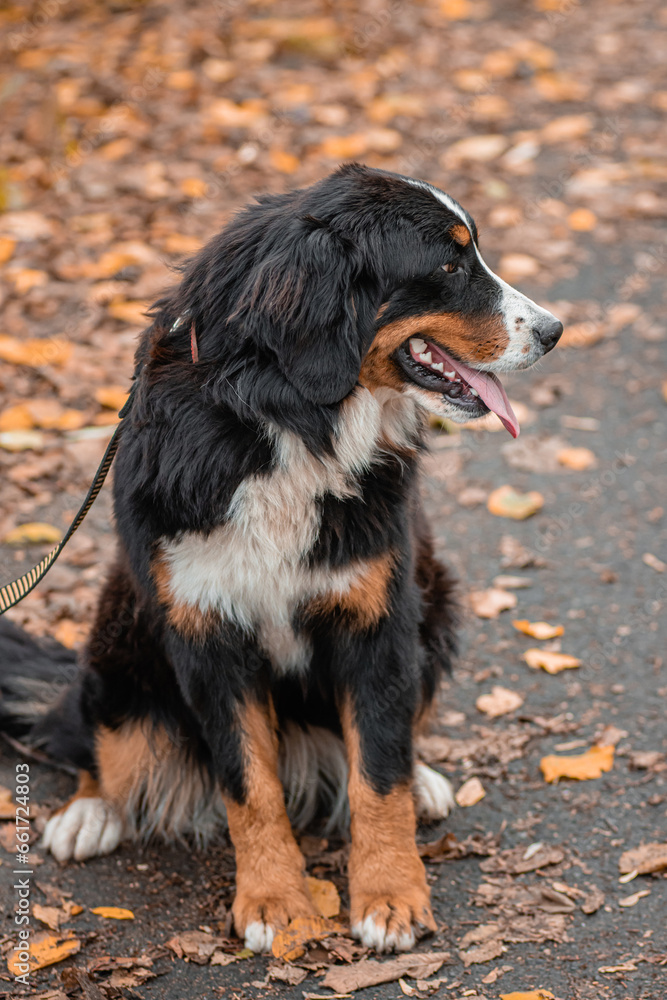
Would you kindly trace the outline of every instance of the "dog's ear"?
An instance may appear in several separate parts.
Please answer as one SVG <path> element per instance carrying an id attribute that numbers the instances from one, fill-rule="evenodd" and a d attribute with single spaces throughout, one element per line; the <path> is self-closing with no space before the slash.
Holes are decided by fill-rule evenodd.
<path id="1" fill-rule="evenodd" d="M 259 263 L 252 274 L 236 318 L 251 326 L 254 340 L 273 353 L 284 376 L 309 401 L 320 404 L 332 404 L 344 398 L 357 382 L 363 357 L 372 339 L 376 290 L 370 276 L 362 274 L 356 248 L 317 219 L 306 216 L 286 224 L 286 229 Z"/>

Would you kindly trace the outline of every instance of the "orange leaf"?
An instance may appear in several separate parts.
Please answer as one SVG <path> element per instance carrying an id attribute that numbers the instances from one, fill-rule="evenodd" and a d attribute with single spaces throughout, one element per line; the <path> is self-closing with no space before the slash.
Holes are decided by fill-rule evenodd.
<path id="1" fill-rule="evenodd" d="M 128 398 L 128 392 L 125 388 L 118 386 L 102 387 L 95 391 L 95 399 L 103 407 L 116 411 L 121 410 Z"/>
<path id="2" fill-rule="evenodd" d="M 89 626 L 75 622 L 70 619 L 63 619 L 58 623 L 53 632 L 53 635 L 56 640 L 69 649 L 73 648 L 84 641 L 89 633 Z"/>
<path id="3" fill-rule="evenodd" d="M 64 960 L 79 952 L 81 948 L 81 942 L 73 937 L 63 937 L 50 934 L 44 931 L 38 931 L 31 936 L 28 948 L 28 959 L 26 964 L 22 958 L 23 952 L 11 952 L 7 964 L 8 971 L 14 976 L 20 975 L 37 970 Z M 28 969 L 24 968 L 27 963 Z"/>
<path id="4" fill-rule="evenodd" d="M 480 780 L 478 777 L 472 777 L 465 782 L 457 791 L 455 797 L 457 804 L 461 807 L 469 807 L 477 803 L 487 795 Z"/>
<path id="5" fill-rule="evenodd" d="M 167 253 L 183 253 L 187 254 L 195 252 L 201 248 L 202 242 L 198 237 L 190 236 L 183 234 L 173 233 L 166 236 L 162 244 L 164 249 Z"/>
<path id="6" fill-rule="evenodd" d="M 0 236 L 0 264 L 4 264 L 12 257 L 16 244 L 16 240 L 10 237 L 4 236 Z"/>
<path id="7" fill-rule="evenodd" d="M 556 457 L 559 464 L 576 471 L 582 471 L 594 467 L 597 463 L 596 456 L 590 449 L 583 447 L 569 447 L 558 450 Z"/>
<path id="8" fill-rule="evenodd" d="M 493 491 L 487 499 L 487 509 L 494 515 L 518 520 L 522 520 L 538 512 L 544 504 L 544 498 L 539 492 L 533 491 L 523 494 L 516 492 L 511 485 L 504 485 Z"/>
<path id="9" fill-rule="evenodd" d="M 557 674 L 563 670 L 576 668 L 581 665 L 581 660 L 571 655 L 548 651 L 537 648 L 530 648 L 524 652 L 523 657 L 524 661 L 533 669 L 537 669 L 541 668 L 550 674 Z"/>
<path id="10" fill-rule="evenodd" d="M 269 153 L 269 159 L 272 166 L 281 173 L 290 174 L 295 172 L 298 168 L 300 164 L 298 157 L 293 154 L 281 149 L 271 149 Z"/>
<path id="11" fill-rule="evenodd" d="M 333 159 L 347 159 L 362 155 L 365 153 L 368 147 L 368 142 L 366 134 L 361 132 L 343 136 L 330 136 L 325 139 L 318 148 L 318 152 L 324 156 Z"/>
<path id="12" fill-rule="evenodd" d="M 0 414 L 0 431 L 4 431 L 25 430 L 33 427 L 33 422 L 28 408 L 26 404 L 18 404 L 9 407 Z"/>
<path id="13" fill-rule="evenodd" d="M 527 620 L 515 620 L 511 623 L 516 629 L 525 634 L 534 638 L 542 640 L 551 639 L 563 635 L 564 629 L 562 625 L 551 625 L 545 621 L 531 622 Z"/>
<path id="14" fill-rule="evenodd" d="M 71 343 L 58 338 L 32 339 L 22 340 L 5 335 L 0 335 L 0 360 L 18 365 L 22 364 L 36 367 L 48 364 L 63 365 L 69 359 L 72 349 Z"/>
<path id="15" fill-rule="evenodd" d="M 180 181 L 180 189 L 187 197 L 194 198 L 200 198 L 205 196 L 208 188 L 207 181 L 197 177 L 187 177 Z"/>
<path id="16" fill-rule="evenodd" d="M 275 957 L 290 961 L 300 957 L 304 950 L 304 945 L 311 940 L 319 940 L 332 934 L 344 932 L 345 928 L 340 924 L 318 915 L 309 917 L 298 918 L 290 922 L 287 928 L 278 932 L 274 938 L 272 946 L 272 952 Z"/>
<path id="17" fill-rule="evenodd" d="M 542 990 L 536 990 L 538 991 L 518 992 L 514 992 L 507 994 L 501 994 L 501 1000 L 554 1000 L 554 996 L 550 991 Z"/>
<path id="18" fill-rule="evenodd" d="M 90 909 L 92 913 L 107 919 L 128 920 L 134 920 L 134 915 L 131 910 L 123 908 L 111 906 L 102 906 Z"/>
<path id="19" fill-rule="evenodd" d="M 56 527 L 44 522 L 29 522 L 20 525 L 8 532 L 5 536 L 3 540 L 6 544 L 15 545 L 38 544 L 43 544 L 47 543 L 54 544 L 60 541 L 63 533 Z"/>
<path id="20" fill-rule="evenodd" d="M 13 282 L 16 293 L 20 295 L 25 294 L 33 288 L 46 284 L 48 281 L 48 276 L 46 272 L 41 270 L 25 268 L 7 272 L 7 278 Z"/>
<path id="21" fill-rule="evenodd" d="M 588 232 L 595 228 L 597 221 L 597 217 L 590 209 L 584 208 L 579 208 L 570 213 L 567 219 L 568 227 L 574 231 Z"/>
<path id="22" fill-rule="evenodd" d="M 603 772 L 607 772 L 612 769 L 614 758 L 614 746 L 594 746 L 582 755 L 560 757 L 552 755 L 543 758 L 540 762 L 540 768 L 547 783 L 552 783 L 563 777 L 579 780 L 587 780 L 599 778 Z"/>
<path id="23" fill-rule="evenodd" d="M 130 325 L 143 326 L 147 324 L 146 312 L 152 303 L 145 301 L 133 301 L 117 300 L 109 305 L 108 310 L 109 314 L 114 318 L 130 324 Z"/>
<path id="24" fill-rule="evenodd" d="M 340 911 L 340 898 L 337 889 L 333 882 L 326 880 L 322 880 L 311 877 L 307 877 L 307 882 L 311 897 L 318 912 L 322 917 L 329 918 L 337 916 Z"/>

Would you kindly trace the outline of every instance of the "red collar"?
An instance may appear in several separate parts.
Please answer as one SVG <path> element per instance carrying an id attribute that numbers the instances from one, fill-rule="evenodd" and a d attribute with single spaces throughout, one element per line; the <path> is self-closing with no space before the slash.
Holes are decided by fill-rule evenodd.
<path id="1" fill-rule="evenodd" d="M 195 323 L 193 319 L 191 326 L 190 333 L 190 338 L 191 354 L 193 363 L 196 364 L 198 362 L 199 356 L 197 340 L 196 335 Z"/>

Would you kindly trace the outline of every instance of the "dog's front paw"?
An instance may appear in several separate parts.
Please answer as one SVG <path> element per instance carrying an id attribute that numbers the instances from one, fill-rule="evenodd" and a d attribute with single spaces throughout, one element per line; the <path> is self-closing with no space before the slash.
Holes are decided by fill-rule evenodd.
<path id="1" fill-rule="evenodd" d="M 74 799 L 49 819 L 44 830 L 42 846 L 50 851 L 60 863 L 73 859 L 80 861 L 96 856 L 109 854 L 117 847 L 124 835 L 124 823 L 113 808 L 100 797 L 80 797 Z"/>
<path id="2" fill-rule="evenodd" d="M 429 900 L 428 891 L 412 888 L 405 891 L 386 894 L 375 894 L 365 893 L 352 899 L 352 934 L 366 946 L 378 952 L 405 951 L 413 947 L 417 939 L 426 933 L 435 931 L 436 927 Z"/>
<path id="3" fill-rule="evenodd" d="M 417 818 L 423 822 L 433 822 L 446 818 L 455 805 L 454 794 L 449 779 L 420 761 L 414 764 L 413 779 L 413 791 L 415 802 Z"/>
<path id="4" fill-rule="evenodd" d="M 300 917 L 307 917 L 315 915 L 316 911 L 304 880 L 303 886 L 283 887 L 268 887 L 261 893 L 249 893 L 239 890 L 232 908 L 236 933 L 244 939 L 246 947 L 257 953 L 270 952 L 275 935 L 279 930 L 283 929 L 293 920 Z"/>

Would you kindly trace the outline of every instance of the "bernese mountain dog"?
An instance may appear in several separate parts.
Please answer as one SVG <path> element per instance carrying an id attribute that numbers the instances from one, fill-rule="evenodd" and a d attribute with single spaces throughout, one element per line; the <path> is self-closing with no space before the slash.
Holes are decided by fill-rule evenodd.
<path id="1" fill-rule="evenodd" d="M 416 821 L 444 818 L 453 801 L 446 778 L 414 759 L 413 740 L 453 654 L 456 612 L 451 578 L 437 561 L 419 498 L 419 468 L 428 414 L 463 423 L 493 410 L 514 437 L 520 429 L 497 373 L 528 368 L 554 347 L 563 329 L 558 319 L 497 277 L 482 259 L 474 220 L 453 198 L 426 182 L 350 164 L 307 189 L 265 196 L 243 210 L 184 267 L 181 284 L 155 305 L 137 352 L 131 404 L 123 421 L 113 488 L 119 552 L 103 589 L 82 665 L 54 706 L 32 725 L 31 739 L 81 770 L 79 789 L 45 826 L 44 844 L 60 862 L 106 854 L 130 836 L 207 837 L 226 824 L 236 853 L 235 929 L 253 951 L 268 950 L 278 929 L 314 912 L 294 831 L 319 815 L 350 824 L 349 889 L 352 933 L 376 951 L 411 948 L 419 934 L 435 927 L 424 868 L 415 843 Z M 5 726 L 34 710 L 37 686 L 68 675 L 67 655 L 35 644 L 7 622 L 0 641 Z"/>

